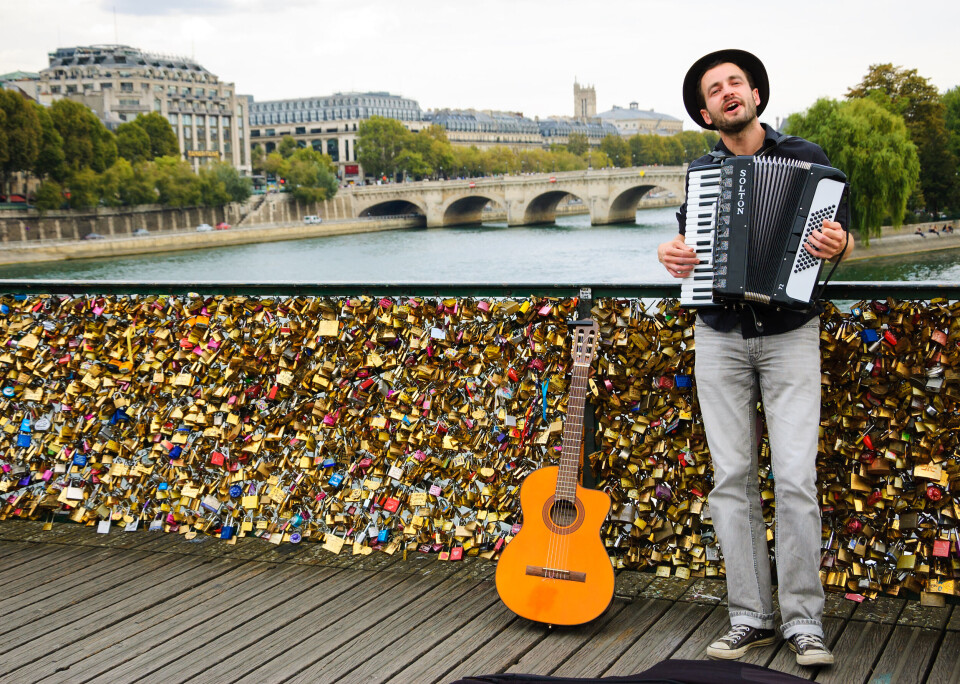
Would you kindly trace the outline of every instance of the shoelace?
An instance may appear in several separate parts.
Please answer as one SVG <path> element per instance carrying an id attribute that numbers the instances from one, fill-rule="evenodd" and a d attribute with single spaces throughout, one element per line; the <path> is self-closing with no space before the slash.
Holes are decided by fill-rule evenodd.
<path id="1" fill-rule="evenodd" d="M 815 635 L 802 633 L 795 636 L 795 640 L 797 648 L 802 650 L 811 647 L 819 649 L 823 649 L 825 648 L 820 638 Z"/>
<path id="2" fill-rule="evenodd" d="M 751 628 L 747 625 L 734 625 L 731 629 L 721 640 L 732 645 L 737 642 L 750 632 Z"/>

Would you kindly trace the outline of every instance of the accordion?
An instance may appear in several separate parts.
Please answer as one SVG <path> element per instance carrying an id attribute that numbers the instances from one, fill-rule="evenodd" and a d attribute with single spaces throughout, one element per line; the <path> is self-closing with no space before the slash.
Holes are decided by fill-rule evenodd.
<path id="1" fill-rule="evenodd" d="M 717 164 L 693 169 L 687 175 L 685 243 L 694 249 L 701 262 L 681 282 L 681 305 L 687 307 L 715 306 L 730 302 L 757 302 L 798 310 L 809 309 L 823 262 L 802 248 L 810 234 L 822 226 L 824 220 L 834 220 L 846 187 L 846 175 L 831 167 L 791 159 L 758 157 L 730 157 Z"/>

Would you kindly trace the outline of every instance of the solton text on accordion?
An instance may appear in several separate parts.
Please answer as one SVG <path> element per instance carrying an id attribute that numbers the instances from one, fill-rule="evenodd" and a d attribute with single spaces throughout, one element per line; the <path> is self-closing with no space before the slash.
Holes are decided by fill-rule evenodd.
<path id="1" fill-rule="evenodd" d="M 737 212 L 740 216 L 744 214 L 746 205 L 746 185 L 748 180 L 747 175 L 747 168 L 741 168 L 738 181 L 738 193 Z"/>

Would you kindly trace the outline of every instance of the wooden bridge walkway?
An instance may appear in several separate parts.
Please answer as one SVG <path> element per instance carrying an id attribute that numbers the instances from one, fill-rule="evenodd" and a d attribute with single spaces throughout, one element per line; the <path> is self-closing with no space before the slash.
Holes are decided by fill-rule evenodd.
<path id="1" fill-rule="evenodd" d="M 275 546 L 258 539 L 241 539 L 235 546 L 201 536 L 188 541 L 183 536 L 148 532 L 96 534 L 95 528 L 59 523 L 46 532 L 38 522 L 0 521 L 0 683 L 119 682 L 448 682 L 467 675 L 513 672 L 589 677 L 623 675 L 641 671 L 666 658 L 704 659 L 704 648 L 727 624 L 722 581 L 657 578 L 647 573 L 623 572 L 617 576 L 617 597 L 602 617 L 586 626 L 551 629 L 514 616 L 499 601 L 492 581 L 494 564 L 478 558 L 443 563 L 432 554 L 336 556 L 312 544 Z M 783 643 L 749 653 L 749 661 L 820 682 L 891 684 L 897 682 L 960 682 L 960 606 L 930 607 L 892 597 L 859 604 L 830 593 L 824 625 L 838 660 L 831 669 L 800 668 Z"/>

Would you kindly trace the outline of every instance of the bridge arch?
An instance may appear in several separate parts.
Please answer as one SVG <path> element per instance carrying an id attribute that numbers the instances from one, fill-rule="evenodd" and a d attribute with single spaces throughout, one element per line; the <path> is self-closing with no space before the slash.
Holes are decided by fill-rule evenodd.
<path id="1" fill-rule="evenodd" d="M 526 204 L 523 217 L 523 224 L 538 224 L 543 223 L 547 224 L 554 223 L 556 218 L 556 208 L 563 199 L 570 196 L 582 200 L 587 207 L 586 199 L 576 192 L 572 192 L 562 187 L 548 190 L 532 197 Z"/>
<path id="2" fill-rule="evenodd" d="M 414 201 L 410 201 L 405 199 L 396 199 L 383 201 L 374 202 L 356 212 L 359 217 L 394 216 L 400 215 L 419 214 L 426 217 L 427 211 L 425 207 Z"/>
<path id="3" fill-rule="evenodd" d="M 642 197 L 652 190 L 660 186 L 648 182 L 623 189 L 610 200 L 607 223 L 619 223 L 635 221 L 638 204 Z"/>
<path id="4" fill-rule="evenodd" d="M 484 218 L 482 213 L 485 206 L 491 202 L 501 208 L 505 208 L 505 202 L 503 198 L 493 193 L 486 194 L 475 194 L 463 195 L 453 198 L 442 206 L 440 213 L 442 226 L 454 225 L 466 225 L 483 223 Z"/>

